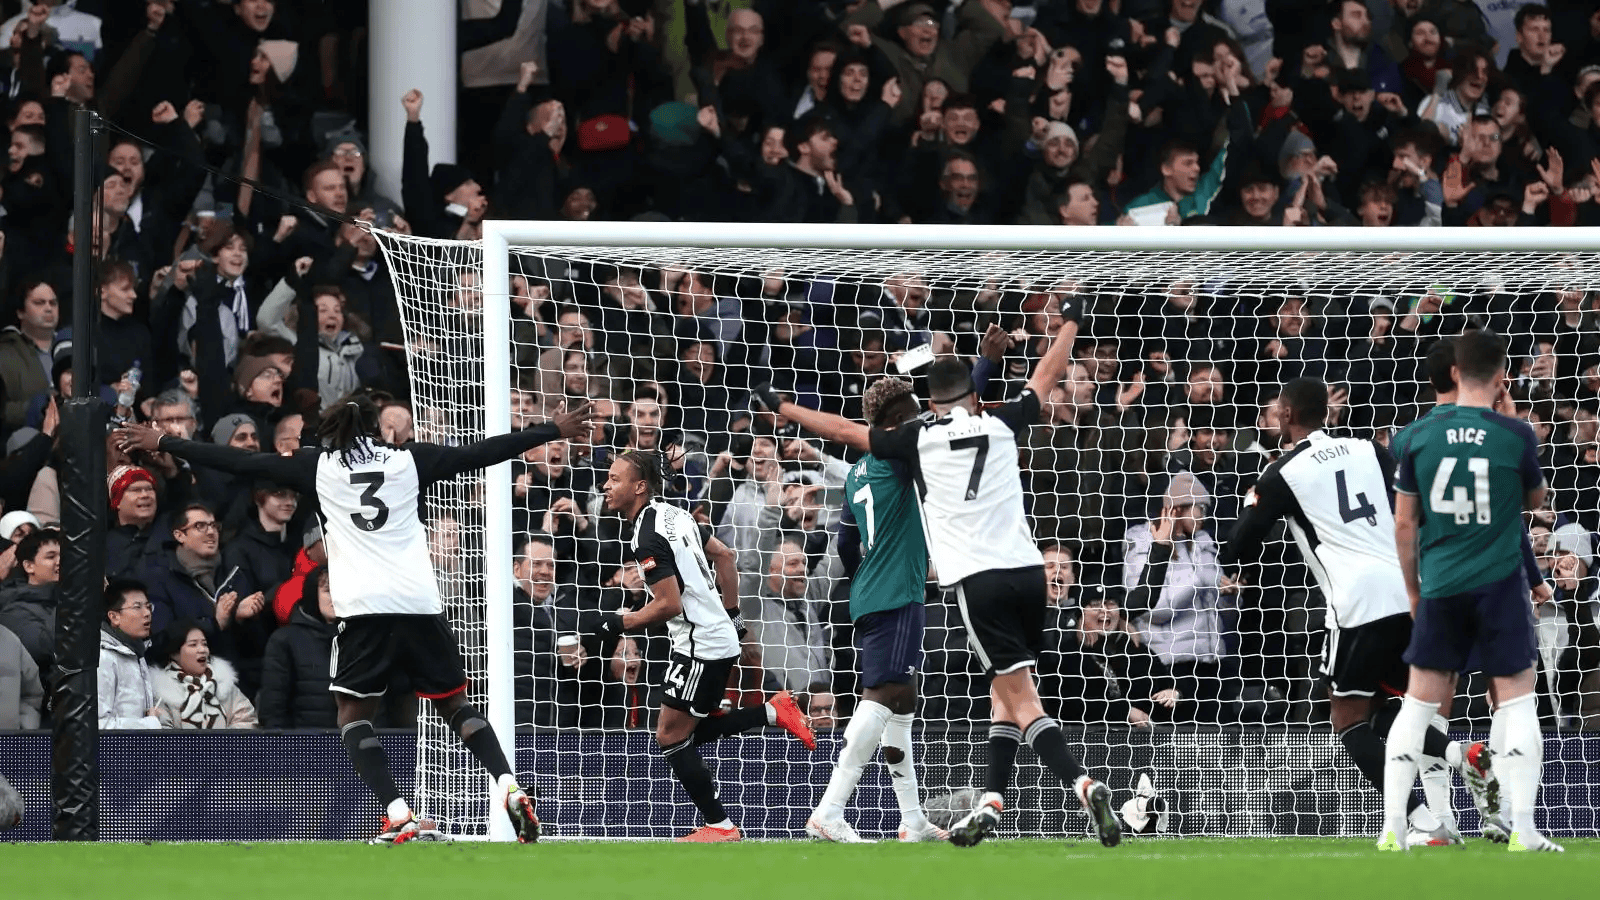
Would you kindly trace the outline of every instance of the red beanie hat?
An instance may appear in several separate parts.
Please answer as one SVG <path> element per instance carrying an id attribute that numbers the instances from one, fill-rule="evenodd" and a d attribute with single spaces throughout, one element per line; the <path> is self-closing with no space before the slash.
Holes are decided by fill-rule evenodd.
<path id="1" fill-rule="evenodd" d="M 149 471 L 140 467 L 128 465 L 122 465 L 113 470 L 108 477 L 108 485 L 111 509 L 116 511 L 127 489 L 136 482 L 143 481 L 155 486 L 155 479 Z"/>

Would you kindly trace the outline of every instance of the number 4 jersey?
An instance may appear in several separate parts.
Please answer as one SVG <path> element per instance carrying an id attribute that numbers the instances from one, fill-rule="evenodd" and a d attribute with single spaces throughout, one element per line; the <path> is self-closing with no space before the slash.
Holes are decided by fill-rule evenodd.
<path id="1" fill-rule="evenodd" d="M 1483 408 L 1457 406 L 1439 410 L 1407 431 L 1405 445 L 1399 448 L 1396 490 L 1417 496 L 1422 515 L 1419 570 L 1423 597 L 1451 596 L 1505 578 L 1522 565 L 1522 511 L 1525 493 L 1543 486 L 1544 477 L 1538 461 L 1538 440 L 1527 423 Z"/>
<path id="2" fill-rule="evenodd" d="M 1395 545 L 1390 479 L 1393 462 L 1388 452 L 1370 441 L 1333 437 L 1320 430 L 1310 434 L 1293 449 L 1268 467 L 1245 497 L 1241 514 L 1219 560 L 1226 567 L 1254 558 L 1277 520 L 1283 517 L 1302 557 L 1324 595 L 1333 628 L 1351 628 L 1410 610 Z"/>

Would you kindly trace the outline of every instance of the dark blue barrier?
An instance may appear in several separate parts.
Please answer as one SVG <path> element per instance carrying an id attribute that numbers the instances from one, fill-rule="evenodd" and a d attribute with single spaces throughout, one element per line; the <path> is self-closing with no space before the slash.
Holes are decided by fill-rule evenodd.
<path id="1" fill-rule="evenodd" d="M 374 832 L 381 811 L 353 774 L 336 733 L 224 732 L 112 732 L 101 735 L 102 837 L 109 840 L 246 840 L 366 838 Z M 1140 773 L 1148 772 L 1174 811 L 1170 831 L 1179 834 L 1370 836 L 1378 827 L 1378 797 L 1361 780 L 1330 733 L 1293 730 L 1209 731 L 1069 729 L 1069 739 L 1094 774 L 1107 780 L 1120 806 Z M 518 735 L 518 769 L 535 772 L 540 814 L 552 835 L 597 838 L 669 838 L 700 824 L 646 732 L 562 732 Z M 838 751 L 838 733 L 824 734 L 814 755 L 776 731 L 722 741 L 704 748 L 731 814 L 751 838 L 801 837 L 804 818 L 823 791 Z M 1600 735 L 1549 735 L 1539 822 L 1554 835 L 1597 836 L 1600 824 Z M 0 733 L 0 770 L 26 798 L 25 824 L 0 840 L 47 840 L 50 833 L 50 746 L 48 733 Z M 1085 834 L 1086 818 L 1024 748 L 1007 821 L 1009 833 L 1052 836 Z M 931 797 L 982 784 L 983 736 L 956 731 L 924 735 L 917 763 L 924 794 Z M 898 811 L 882 765 L 869 766 L 850 813 L 859 831 L 870 836 L 890 836 L 898 824 Z M 409 731 L 382 734 L 404 793 L 412 790 L 416 740 Z M 1464 829 L 1474 832 L 1477 818 L 1463 790 L 1454 798 Z"/>

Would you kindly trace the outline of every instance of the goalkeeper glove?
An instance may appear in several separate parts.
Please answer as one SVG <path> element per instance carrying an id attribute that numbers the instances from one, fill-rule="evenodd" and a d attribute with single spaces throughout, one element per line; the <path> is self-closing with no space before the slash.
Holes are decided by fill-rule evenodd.
<path id="1" fill-rule="evenodd" d="M 782 396 L 774 389 L 770 383 L 763 383 L 752 388 L 752 398 L 766 411 L 776 414 L 783 400 Z"/>
<path id="2" fill-rule="evenodd" d="M 616 612 L 607 612 L 601 614 L 596 622 L 595 633 L 603 640 L 619 636 L 624 632 L 623 616 Z"/>
<path id="3" fill-rule="evenodd" d="M 1057 294 L 1062 322 L 1074 322 L 1081 325 L 1084 313 L 1084 300 L 1082 296 L 1074 294 Z"/>
<path id="4" fill-rule="evenodd" d="M 726 611 L 736 630 L 737 636 L 741 641 L 745 638 L 748 630 L 741 612 L 737 607 Z"/>

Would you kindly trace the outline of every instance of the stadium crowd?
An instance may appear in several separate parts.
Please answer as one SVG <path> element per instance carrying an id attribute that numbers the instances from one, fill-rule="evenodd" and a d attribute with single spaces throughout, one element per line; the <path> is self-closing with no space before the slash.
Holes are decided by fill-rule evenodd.
<path id="1" fill-rule="evenodd" d="M 38 727 L 51 668 L 61 550 L 56 398 L 71 390 L 71 261 L 92 252 L 100 307 L 95 384 L 117 415 L 151 421 L 174 435 L 285 453 L 312 435 L 319 411 L 353 389 L 381 402 L 384 439 L 409 441 L 437 412 L 412 406 L 394 279 L 371 229 L 470 240 L 487 218 L 1019 224 L 1566 225 L 1600 221 L 1600 16 L 1589 3 L 1528 4 L 1503 23 L 1463 0 L 1213 3 L 1192 0 L 924 2 L 576 0 L 548 5 L 543 62 L 525 62 L 516 85 L 463 92 L 493 115 L 463 123 L 463 163 L 430 165 L 418 91 L 391 99 L 408 117 L 403 147 L 370 147 L 364 137 L 363 5 L 269 0 L 27 3 L 2 25 L 8 147 L 0 286 L 9 308 L 0 344 L 6 458 L 0 468 L 0 728 Z M 862 390 L 912 347 L 990 359 L 986 400 L 1015 395 L 1052 329 L 1055 293 L 1094 294 L 1074 365 L 1025 443 L 1030 513 L 1046 555 L 1053 607 L 1041 691 L 1063 722 L 1313 722 L 1322 607 L 1308 575 L 1286 544 L 1248 591 L 1224 593 L 1216 555 L 1256 474 L 1284 448 L 1269 413 L 1274 385 L 1307 373 L 1340 385 L 1332 427 L 1384 441 L 1432 401 L 1419 361 L 1433 340 L 1474 323 L 1513 336 L 1516 410 L 1537 426 L 1555 491 L 1531 528 L 1558 595 L 1543 614 L 1546 723 L 1600 724 L 1600 632 L 1595 628 L 1595 533 L 1600 531 L 1600 297 L 1578 289 L 1528 296 L 1438 285 L 1379 295 L 1315 284 L 1286 294 L 1250 282 L 953 283 L 915 271 L 870 283 L 767 272 L 610 267 L 519 257 L 514 289 L 514 428 L 542 421 L 564 398 L 594 398 L 602 418 L 588 441 L 541 445 L 515 467 L 513 570 L 485 573 L 474 534 L 445 503 L 429 509 L 430 550 L 440 575 L 479 593 L 486 578 L 515 581 L 519 724 L 646 728 L 667 655 L 659 636 L 595 643 L 585 618 L 638 600 L 643 585 L 596 490 L 611 459 L 625 449 L 668 449 L 679 470 L 672 493 L 735 551 L 750 634 L 728 702 L 745 706 L 785 687 L 803 696 L 817 725 L 848 715 L 856 666 L 833 532 L 850 455 L 749 406 L 753 382 L 773 377 L 802 403 L 859 418 Z M 243 481 L 158 454 L 129 459 L 108 442 L 109 531 L 101 677 L 103 727 L 332 727 L 326 570 L 312 511 L 282 485 Z M 986 693 L 954 607 L 931 596 L 923 718 L 935 722 L 983 718 Z M 98 164 L 93 247 L 71 245 L 69 111 L 86 105 L 115 125 Z M 476 272 L 459 271 L 450 303 L 462 317 L 480 312 Z M 402 158 L 400 197 L 379 194 L 369 160 Z M 383 724 L 408 725 L 416 714 L 399 683 Z M 1480 686 L 1464 679 L 1458 717 L 1484 717 Z M 1010 336 L 980 341 L 991 322 Z"/>

